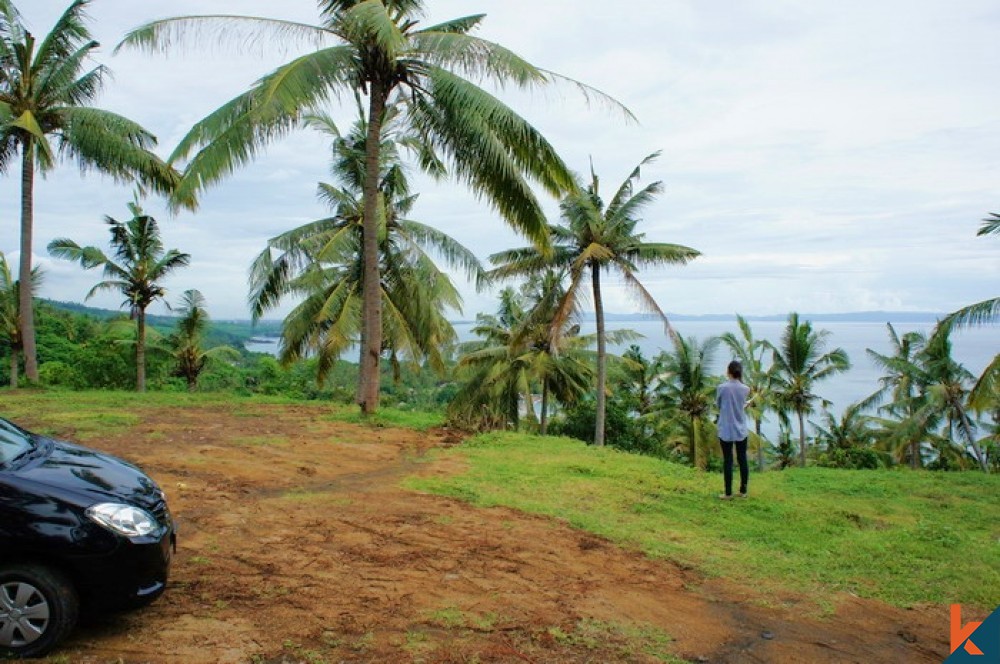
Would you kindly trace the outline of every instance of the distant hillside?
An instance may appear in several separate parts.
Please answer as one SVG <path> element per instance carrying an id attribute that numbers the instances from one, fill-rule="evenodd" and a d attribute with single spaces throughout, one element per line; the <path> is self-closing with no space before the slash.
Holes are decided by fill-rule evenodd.
<path id="1" fill-rule="evenodd" d="M 210 320 L 206 340 L 206 346 L 227 345 L 241 348 L 244 343 L 255 337 L 280 335 L 281 321 L 262 321 L 254 325 L 248 320 L 228 320 L 220 321 Z M 91 307 L 79 303 L 48 300 L 41 300 L 54 308 L 103 320 L 126 317 L 128 312 Z M 168 335 L 176 327 L 178 316 L 147 315 L 147 324 Z"/>

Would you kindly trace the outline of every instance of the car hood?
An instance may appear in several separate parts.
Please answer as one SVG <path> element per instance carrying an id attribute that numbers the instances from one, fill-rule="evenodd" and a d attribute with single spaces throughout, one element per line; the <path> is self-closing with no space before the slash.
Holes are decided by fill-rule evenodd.
<path id="1" fill-rule="evenodd" d="M 83 503 L 106 502 L 123 502 L 153 510 L 163 501 L 163 494 L 153 481 L 135 466 L 119 458 L 77 445 L 45 438 L 37 437 L 34 442 L 39 446 L 38 453 L 32 460 L 15 471 L 18 477 L 37 486 L 46 486 L 51 492 L 63 495 L 72 494 L 80 497 Z"/>

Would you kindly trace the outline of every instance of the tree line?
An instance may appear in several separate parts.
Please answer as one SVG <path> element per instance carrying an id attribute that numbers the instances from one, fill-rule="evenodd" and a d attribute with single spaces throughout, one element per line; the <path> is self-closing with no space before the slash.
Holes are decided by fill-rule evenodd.
<path id="1" fill-rule="evenodd" d="M 643 210 L 663 190 L 660 181 L 640 186 L 640 177 L 658 155 L 647 156 L 612 192 L 605 192 L 592 164 L 589 179 L 576 178 L 541 133 L 473 80 L 528 89 L 565 80 L 472 33 L 485 18 L 477 14 L 423 28 L 421 0 L 321 0 L 315 26 L 253 17 L 184 17 L 154 21 L 129 32 L 117 47 L 164 53 L 175 47 L 194 46 L 200 29 L 217 30 L 222 42 L 280 38 L 308 44 L 312 50 L 269 73 L 194 126 L 165 161 L 154 154 L 156 138 L 132 120 L 89 106 L 108 76 L 104 66 L 89 67 L 94 43 L 83 19 L 89 0 L 75 0 L 40 42 L 25 28 L 13 1 L 0 0 L 0 167 L 21 158 L 21 258 L 16 280 L 7 275 L 4 313 L 11 385 L 22 365 L 28 382 L 40 382 L 33 299 L 43 278 L 31 264 L 35 171 L 52 169 L 64 158 L 138 186 L 129 221 L 107 218 L 112 254 L 61 237 L 47 246 L 52 255 L 104 273 L 92 291 L 120 291 L 135 327 L 132 343 L 136 390 L 146 388 L 146 308 L 166 296 L 161 280 L 189 263 L 188 253 L 163 247 L 156 220 L 142 212 L 142 195 L 165 195 L 172 209 L 195 209 L 202 193 L 254 158 L 261 148 L 301 127 L 318 131 L 329 141 L 333 182 L 317 185 L 331 215 L 273 237 L 250 266 L 250 309 L 255 321 L 286 299 L 295 303 L 282 328 L 280 363 L 308 365 L 321 389 L 349 347 L 358 348 L 355 401 L 366 415 L 378 410 L 385 375 L 398 384 L 407 366 L 456 376 L 448 413 L 454 422 L 475 428 L 527 426 L 549 431 L 550 405 L 558 405 L 563 428 L 586 421 L 589 441 L 602 446 L 608 434 L 636 428 L 639 448 L 680 453 L 701 468 L 710 463 L 714 382 L 705 359 L 722 343 L 745 362 L 757 437 L 766 412 L 777 416 L 783 437 L 774 448 L 790 461 L 794 428 L 800 466 L 808 460 L 806 418 L 816 411 L 815 384 L 850 366 L 841 349 L 825 350 L 826 334 L 792 314 L 780 345 L 758 342 L 741 320 L 742 338 L 681 339 L 637 275 L 644 267 L 683 265 L 701 255 L 696 248 L 648 240 L 639 229 Z M 975 418 L 998 413 L 996 360 L 975 383 L 950 359 L 949 332 L 958 326 L 996 323 L 1000 307 L 992 299 L 952 314 L 926 339 L 890 331 L 897 355 L 874 358 L 886 369 L 885 385 L 856 410 L 867 411 L 860 439 L 852 421 L 825 420 L 818 430 L 830 439 L 861 440 L 860 444 L 830 443 L 847 465 L 871 447 L 914 466 L 951 457 L 961 466 L 968 452 L 985 471 L 996 435 Z M 482 197 L 531 244 L 491 255 L 488 270 L 471 251 L 432 226 L 410 218 L 417 196 L 409 187 L 407 165 L 440 177 L 458 178 Z M 601 278 L 616 273 L 642 307 L 660 318 L 673 349 L 658 358 L 609 357 Z M 456 335 L 448 319 L 461 305 L 457 289 L 439 262 L 483 286 L 510 281 L 496 315 L 479 317 L 475 333 L 482 339 L 449 357 Z M 192 390 L 209 360 L 198 342 L 205 323 L 205 300 L 193 290 L 184 295 L 173 353 Z M 345 132 L 332 120 L 326 109 L 342 96 L 355 99 L 358 120 Z M 547 220 L 532 185 L 559 199 L 560 224 Z M 580 335 L 579 312 L 588 300 L 596 312 L 597 333 Z M 627 108 L 588 86 L 573 82 L 585 96 L 601 99 L 630 118 Z M 637 389 L 626 380 L 631 371 L 643 377 L 638 401 L 621 400 Z M 980 234 L 997 233 L 996 215 L 987 220 Z M 625 421 L 609 428 L 608 417 L 625 414 Z M 764 463 L 764 442 L 757 442 L 758 462 Z"/>

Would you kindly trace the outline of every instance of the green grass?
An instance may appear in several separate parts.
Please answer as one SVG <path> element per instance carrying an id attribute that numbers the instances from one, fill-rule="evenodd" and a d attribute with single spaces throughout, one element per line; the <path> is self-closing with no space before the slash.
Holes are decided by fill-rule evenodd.
<path id="1" fill-rule="evenodd" d="M 482 506 L 504 506 L 563 519 L 572 525 L 651 555 L 691 566 L 709 576 L 726 576 L 761 590 L 764 601 L 786 589 L 812 596 L 818 608 L 828 608 L 834 592 L 843 591 L 904 606 L 922 602 L 963 604 L 993 611 L 1000 601 L 1000 477 L 971 472 L 850 471 L 810 468 L 751 475 L 749 500 L 718 501 L 722 477 L 645 457 L 591 447 L 568 439 L 501 433 L 480 436 L 443 454 L 460 454 L 468 460 L 469 472 L 459 476 L 409 479 L 409 487 L 458 498 Z"/>
<path id="2" fill-rule="evenodd" d="M 404 428 L 419 431 L 424 431 L 443 426 L 445 418 L 444 414 L 402 410 L 391 408 L 380 408 L 374 416 L 367 417 L 359 413 L 357 406 L 342 406 L 335 409 L 328 418 L 335 421 L 379 427 L 393 427 Z"/>

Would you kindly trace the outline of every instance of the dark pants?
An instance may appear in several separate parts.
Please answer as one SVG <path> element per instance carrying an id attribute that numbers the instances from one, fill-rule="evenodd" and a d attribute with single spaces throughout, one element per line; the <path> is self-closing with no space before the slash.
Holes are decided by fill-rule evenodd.
<path id="1" fill-rule="evenodd" d="M 733 450 L 735 446 L 737 460 L 739 465 L 740 473 L 740 493 L 745 494 L 747 489 L 749 470 L 747 458 L 747 453 L 748 443 L 746 438 L 740 441 L 725 441 L 720 439 L 720 443 L 724 460 L 724 471 L 725 495 L 732 495 L 733 457 Z"/>

